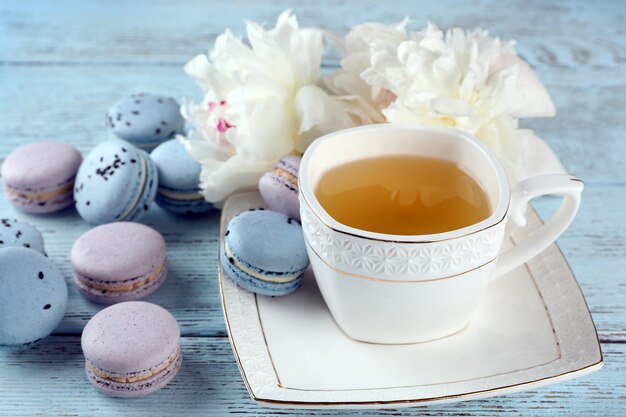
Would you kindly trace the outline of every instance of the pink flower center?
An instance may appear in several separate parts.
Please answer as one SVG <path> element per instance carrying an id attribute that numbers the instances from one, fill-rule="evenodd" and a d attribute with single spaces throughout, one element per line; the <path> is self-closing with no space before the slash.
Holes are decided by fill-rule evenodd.
<path id="1" fill-rule="evenodd" d="M 217 115 L 209 118 L 209 123 L 214 122 L 216 119 L 215 127 L 219 133 L 225 133 L 229 129 L 235 127 L 235 126 L 231 124 L 223 117 L 223 113 L 224 109 L 227 104 L 226 100 L 221 100 L 218 102 L 208 102 L 209 113 L 212 113 L 217 110 Z"/>
<path id="2" fill-rule="evenodd" d="M 223 133 L 230 128 L 234 127 L 225 120 L 226 119 L 220 118 L 218 122 L 216 127 L 218 131 L 218 132 Z"/>

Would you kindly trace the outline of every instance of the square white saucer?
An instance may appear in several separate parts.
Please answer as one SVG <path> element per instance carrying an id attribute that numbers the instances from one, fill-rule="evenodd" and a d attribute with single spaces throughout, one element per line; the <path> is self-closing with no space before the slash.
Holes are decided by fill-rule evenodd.
<path id="1" fill-rule="evenodd" d="M 602 368 L 603 360 L 595 328 L 584 298 L 570 268 L 555 243 L 529 262 L 491 284 L 481 308 L 468 327 L 457 334 L 432 342 L 402 345 L 380 345 L 357 342 L 346 336 L 335 323 L 326 306 L 310 269 L 306 272 L 302 288 L 288 296 L 274 298 L 258 296 L 239 287 L 218 270 L 224 315 L 231 344 L 246 387 L 254 400 L 274 407 L 347 408 L 395 408 L 475 399 L 535 388 L 584 375 Z M 265 206 L 257 191 L 232 195 L 223 206 L 220 233 L 220 244 L 230 219 L 244 210 Z M 505 245 L 512 245 L 515 239 L 530 233 L 542 223 L 534 210 L 528 209 L 528 227 L 516 231 Z"/>

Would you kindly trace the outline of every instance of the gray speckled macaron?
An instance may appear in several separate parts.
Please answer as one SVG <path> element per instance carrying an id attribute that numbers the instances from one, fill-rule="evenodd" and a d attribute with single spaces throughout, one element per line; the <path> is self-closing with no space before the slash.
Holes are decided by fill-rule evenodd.
<path id="1" fill-rule="evenodd" d="M 158 173 L 154 164 L 148 154 L 125 141 L 117 139 L 112 139 L 100 144 L 89 153 L 80 166 L 76 179 L 74 194 L 77 210 L 81 217 L 92 224 L 100 224 L 117 221 L 137 221 L 148 210 L 155 197 L 158 184 Z"/>
<path id="2" fill-rule="evenodd" d="M 184 120 L 180 114 L 180 106 L 174 98 L 146 93 L 132 95 L 117 102 L 107 112 L 105 121 L 107 126 L 116 136 L 129 142 L 143 150 L 150 151 L 164 141 L 183 131 Z"/>
<path id="3" fill-rule="evenodd" d="M 85 368 L 89 380 L 98 390 L 107 395 L 117 397 L 135 397 L 144 395 L 162 388 L 174 378 L 181 367 L 182 357 L 179 343 L 180 331 L 176 319 L 165 309 L 157 305 L 145 302 L 131 301 L 113 305 L 102 310 L 93 317 L 84 328 L 81 339 L 81 345 L 86 361 Z"/>
<path id="4" fill-rule="evenodd" d="M 44 242 L 42 235 L 36 228 L 27 223 L 19 221 L 16 219 L 0 218 L 0 249 L 13 246 L 29 248 L 37 251 L 45 255 Z"/>
<path id="5" fill-rule="evenodd" d="M 0 349 L 9 350 L 18 350 L 33 346 L 38 343 L 55 329 L 62 319 L 67 308 L 68 293 L 65 280 L 60 270 L 52 261 L 36 251 L 20 247 L 9 247 L 0 250 Z"/>

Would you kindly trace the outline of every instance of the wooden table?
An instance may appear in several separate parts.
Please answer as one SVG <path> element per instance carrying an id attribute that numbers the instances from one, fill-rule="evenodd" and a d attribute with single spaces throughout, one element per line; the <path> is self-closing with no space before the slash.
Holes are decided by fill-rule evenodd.
<path id="1" fill-rule="evenodd" d="M 626 2 L 593 2 L 481 0 L 476 2 L 350 1 L 315 0 L 294 7 L 303 25 L 319 25 L 340 32 L 361 21 L 376 20 L 392 23 L 409 14 L 419 28 L 429 19 L 441 26 L 484 27 L 504 39 L 517 39 L 519 53 L 532 64 L 552 95 L 559 113 L 555 119 L 531 120 L 523 124 L 535 129 L 555 150 L 569 170 L 586 181 L 580 215 L 559 242 L 582 287 L 596 322 L 605 357 L 605 368 L 590 376 L 532 391 L 477 401 L 415 409 L 362 412 L 366 415 L 452 415 L 483 416 L 504 413 L 527 415 L 587 415 L 620 416 L 626 415 L 626 139 L 624 125 L 626 110 Z M 107 106 L 128 93 L 142 91 L 161 92 L 178 97 L 198 95 L 198 90 L 181 69 L 186 60 L 209 49 L 215 37 L 227 27 L 242 34 L 244 17 L 272 24 L 279 12 L 291 6 L 290 1 L 276 0 L 264 5 L 255 1 L 160 0 L 127 2 L 70 0 L 52 1 L 4 0 L 0 5 L 0 160 L 19 144 L 46 139 L 59 139 L 76 145 L 84 153 L 108 136 L 103 123 Z M 98 394 L 89 384 L 84 373 L 79 334 L 88 319 L 101 308 L 80 297 L 70 280 L 69 251 L 74 240 L 90 227 L 72 209 L 48 216 L 29 216 L 15 211 L 0 197 L 0 215 L 16 216 L 37 226 L 44 234 L 48 253 L 68 277 L 70 300 L 67 314 L 56 332 L 37 348 L 16 354 L 0 353 L 0 415 L 66 415 L 220 415 L 233 414 L 256 415 L 296 414 L 300 411 L 262 408 L 250 400 L 239 374 L 226 335 L 217 288 L 216 249 L 218 212 L 194 219 L 171 216 L 153 206 L 144 222 L 162 231 L 167 241 L 172 273 L 163 288 L 146 299 L 168 308 L 180 322 L 185 360 L 181 373 L 167 388 L 154 395 L 134 400 L 111 399 Z M 544 216 L 555 208 L 556 200 L 539 200 L 538 209 Z M 355 415 L 351 412 L 326 410 L 315 415 Z M 336 57 L 329 56 L 326 67 L 336 66 Z"/>

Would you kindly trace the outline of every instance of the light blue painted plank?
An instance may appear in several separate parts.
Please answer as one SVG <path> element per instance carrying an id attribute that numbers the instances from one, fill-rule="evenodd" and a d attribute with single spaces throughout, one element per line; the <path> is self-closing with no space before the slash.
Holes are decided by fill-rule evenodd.
<path id="1" fill-rule="evenodd" d="M 249 398 L 230 350 L 228 340 L 224 338 L 186 338 L 182 340 L 183 366 L 179 375 L 165 388 L 146 397 L 128 400 L 108 398 L 96 392 L 87 381 L 84 371 L 84 363 L 78 337 L 55 337 L 49 343 L 18 355 L 0 354 L 0 360 L 3 364 L 0 376 L 0 414 L 10 416 L 79 415 L 109 417 L 115 415 L 152 416 L 197 416 L 201 415 L 220 416 L 230 414 L 258 416 L 297 415 L 338 416 L 363 415 L 368 416 L 449 416 L 456 415 L 488 417 L 502 415 L 549 415 L 555 417 L 589 416 L 620 417 L 626 413 L 626 386 L 623 379 L 626 365 L 622 359 L 626 352 L 626 344 L 609 345 L 604 349 L 606 364 L 603 370 L 582 378 L 535 390 L 482 400 L 410 409 L 392 410 L 364 410 L 357 412 L 349 410 L 302 410 L 267 408 L 259 406 Z"/>
<path id="2" fill-rule="evenodd" d="M 479 25 L 504 39 L 518 39 L 520 51 L 534 66 L 611 66 L 623 64 L 626 35 L 621 29 L 626 15 L 626 4 L 618 0 L 590 2 L 586 1 L 550 2 L 516 0 L 510 1 L 487 0 L 476 3 L 459 0 L 436 2 L 397 0 L 391 4 L 376 0 L 346 1 L 323 0 L 294 2 L 287 0 L 260 2 L 252 0 L 222 1 L 188 0 L 184 2 L 142 0 L 130 2 L 102 2 L 94 0 L 61 0 L 53 2 L 37 0 L 26 2 L 3 2 L 0 6 L 0 59 L 19 62 L 132 63 L 140 65 L 180 63 L 208 48 L 209 41 L 226 28 L 242 34 L 245 19 L 251 19 L 271 25 L 281 11 L 292 7 L 304 25 L 321 27 L 343 33 L 355 24 L 373 20 L 394 23 L 409 15 L 418 29 L 430 20 L 443 27 L 460 26 L 470 29 Z"/>

